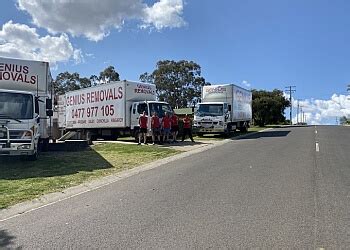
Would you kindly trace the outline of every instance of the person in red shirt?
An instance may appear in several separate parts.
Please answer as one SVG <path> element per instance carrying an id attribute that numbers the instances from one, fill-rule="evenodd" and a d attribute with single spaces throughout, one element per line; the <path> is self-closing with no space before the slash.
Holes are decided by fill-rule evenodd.
<path id="1" fill-rule="evenodd" d="M 184 119 L 183 120 L 183 127 L 182 142 L 184 141 L 186 135 L 189 135 L 189 137 L 193 143 L 194 141 L 192 135 L 192 126 L 190 117 L 186 114 Z"/>
<path id="2" fill-rule="evenodd" d="M 171 117 L 171 130 L 173 137 L 173 142 L 177 142 L 176 140 L 179 129 L 178 122 L 178 118 L 174 112 Z"/>
<path id="3" fill-rule="evenodd" d="M 169 117 L 169 113 L 166 112 L 165 115 L 162 120 L 163 136 L 163 142 L 168 142 L 171 128 L 171 118 Z"/>
<path id="4" fill-rule="evenodd" d="M 160 120 L 156 112 L 153 112 L 153 114 L 151 120 L 152 137 L 153 145 L 155 144 L 155 137 L 157 136 L 158 141 L 160 144 Z"/>
<path id="5" fill-rule="evenodd" d="M 139 141 L 138 145 L 141 145 L 141 139 L 143 136 L 144 140 L 144 144 L 147 144 L 147 132 L 148 118 L 145 111 L 144 110 L 141 116 L 140 114 L 139 120 L 140 130 L 139 137 Z"/>

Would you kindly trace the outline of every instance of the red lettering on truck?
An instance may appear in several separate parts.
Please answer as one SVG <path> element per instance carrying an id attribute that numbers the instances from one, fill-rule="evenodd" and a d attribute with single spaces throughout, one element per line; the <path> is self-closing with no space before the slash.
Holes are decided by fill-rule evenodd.
<path id="1" fill-rule="evenodd" d="M 5 63 L 0 63 L 0 80 L 18 82 L 30 84 L 34 84 L 33 85 L 38 83 L 38 75 L 29 75 L 29 67 L 25 65 L 21 65 Z"/>

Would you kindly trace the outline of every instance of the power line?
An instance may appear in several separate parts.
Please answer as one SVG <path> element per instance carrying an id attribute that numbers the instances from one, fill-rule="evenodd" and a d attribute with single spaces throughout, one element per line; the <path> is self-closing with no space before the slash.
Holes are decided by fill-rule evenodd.
<path id="1" fill-rule="evenodd" d="M 292 106 L 293 108 L 292 101 L 292 93 L 295 93 L 296 91 L 296 86 L 287 86 L 285 91 L 290 94 L 290 123 L 292 126 Z"/>

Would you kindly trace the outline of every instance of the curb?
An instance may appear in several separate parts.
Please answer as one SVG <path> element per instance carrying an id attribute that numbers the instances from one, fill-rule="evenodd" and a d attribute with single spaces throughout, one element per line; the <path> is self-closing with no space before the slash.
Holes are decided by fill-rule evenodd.
<path id="1" fill-rule="evenodd" d="M 217 147 L 226 144 L 235 140 L 241 139 L 264 131 L 271 130 L 271 127 L 257 132 L 253 132 L 248 134 L 226 139 L 222 141 L 195 149 L 190 151 L 183 152 L 176 155 L 165 158 L 130 169 L 111 175 L 75 186 L 66 189 L 60 192 L 50 193 L 29 201 L 22 202 L 5 209 L 0 210 L 0 222 L 2 222 L 39 209 L 74 197 L 88 192 L 93 191 L 121 180 L 129 177 L 161 166 L 174 161 Z"/>

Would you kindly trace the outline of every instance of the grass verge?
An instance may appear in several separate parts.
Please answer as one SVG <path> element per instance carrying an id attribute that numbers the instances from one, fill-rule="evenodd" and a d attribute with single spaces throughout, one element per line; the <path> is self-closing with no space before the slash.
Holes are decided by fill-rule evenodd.
<path id="1" fill-rule="evenodd" d="M 163 148 L 148 146 L 141 146 L 124 144 L 106 143 L 101 143 L 88 150 L 76 152 L 56 152 L 42 153 L 38 161 L 34 162 L 27 162 L 12 158 L 0 158 L 0 210 L 23 201 L 32 199 L 51 192 L 61 191 L 66 188 L 77 185 L 90 180 L 109 175 L 147 163 L 176 154 L 180 152 L 172 149 Z"/>

